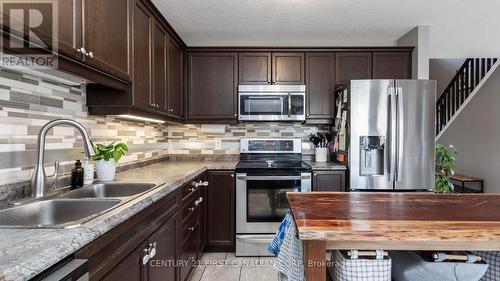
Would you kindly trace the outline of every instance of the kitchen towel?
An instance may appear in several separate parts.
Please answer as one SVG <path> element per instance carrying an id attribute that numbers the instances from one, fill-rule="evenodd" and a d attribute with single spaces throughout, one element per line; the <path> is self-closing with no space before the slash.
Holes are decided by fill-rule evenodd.
<path id="1" fill-rule="evenodd" d="M 274 266 L 280 273 L 282 281 L 305 281 L 303 262 L 303 254 L 302 243 L 297 237 L 296 229 L 291 212 L 289 212 L 281 223 L 277 234 L 269 246 L 269 251 L 277 256 L 277 259 Z"/>

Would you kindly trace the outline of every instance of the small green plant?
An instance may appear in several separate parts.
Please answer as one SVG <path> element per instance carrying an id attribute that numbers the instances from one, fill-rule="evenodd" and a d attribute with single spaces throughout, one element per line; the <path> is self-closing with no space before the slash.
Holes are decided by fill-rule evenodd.
<path id="1" fill-rule="evenodd" d="M 122 143 L 115 144 L 115 142 L 112 143 L 107 145 L 101 144 L 97 144 L 95 148 L 96 148 L 96 153 L 93 157 L 92 155 L 92 160 L 96 161 L 101 160 L 109 161 L 110 159 L 114 159 L 116 163 L 117 162 L 118 162 L 125 153 L 128 152 L 128 148 L 127 144 L 123 143 Z"/>
<path id="2" fill-rule="evenodd" d="M 436 144 L 436 151 L 435 174 L 435 191 L 438 193 L 448 193 L 454 189 L 454 186 L 450 180 L 450 176 L 454 174 L 455 164 L 455 158 L 456 152 L 455 148 L 451 145 L 447 147 L 440 144 Z"/>

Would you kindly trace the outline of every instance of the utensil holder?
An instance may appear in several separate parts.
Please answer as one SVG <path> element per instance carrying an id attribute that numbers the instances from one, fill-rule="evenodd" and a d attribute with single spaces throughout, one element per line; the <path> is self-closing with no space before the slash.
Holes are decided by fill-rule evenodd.
<path id="1" fill-rule="evenodd" d="M 317 147 L 316 149 L 315 147 L 315 162 L 327 162 L 328 152 L 328 148 L 321 147 Z"/>

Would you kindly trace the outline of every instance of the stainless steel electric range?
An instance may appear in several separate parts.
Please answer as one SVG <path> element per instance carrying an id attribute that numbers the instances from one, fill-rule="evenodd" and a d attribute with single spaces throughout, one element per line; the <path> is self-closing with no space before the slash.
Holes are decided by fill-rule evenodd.
<path id="1" fill-rule="evenodd" d="M 280 223 L 289 209 L 285 192 L 306 192 L 311 191 L 311 167 L 302 161 L 301 144 L 301 139 L 240 139 L 240 162 L 236 168 L 236 256 L 265 256 L 270 255 L 266 248 L 276 232 Z"/>

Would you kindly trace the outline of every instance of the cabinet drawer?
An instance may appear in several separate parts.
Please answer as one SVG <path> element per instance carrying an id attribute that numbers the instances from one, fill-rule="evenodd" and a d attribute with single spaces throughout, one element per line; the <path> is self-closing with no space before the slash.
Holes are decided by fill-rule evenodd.
<path id="1" fill-rule="evenodd" d="M 208 186 L 208 182 L 205 180 L 205 176 L 204 175 L 200 175 L 190 182 L 182 187 L 182 201 L 184 205 L 186 201 L 191 199 L 192 194 L 196 193 L 201 187 Z"/>
<path id="2" fill-rule="evenodd" d="M 196 213 L 187 223 L 183 224 L 183 227 L 181 232 L 182 246 L 184 248 L 188 245 L 191 240 L 198 240 L 199 228 L 200 226 L 198 213 Z"/>
<path id="3" fill-rule="evenodd" d="M 204 200 L 202 195 L 201 197 L 201 191 L 203 190 L 200 190 L 193 195 L 195 196 L 190 197 L 190 201 L 186 201 L 189 203 L 184 204 L 181 213 L 183 226 L 187 222 L 185 221 L 191 220 L 193 216 L 197 215 L 200 211 L 201 205 L 202 207 L 202 203 Z"/>

